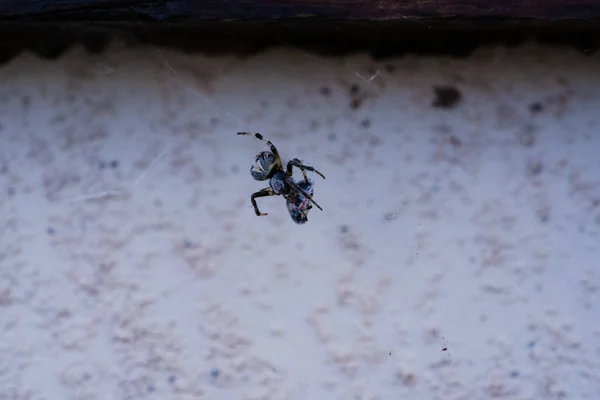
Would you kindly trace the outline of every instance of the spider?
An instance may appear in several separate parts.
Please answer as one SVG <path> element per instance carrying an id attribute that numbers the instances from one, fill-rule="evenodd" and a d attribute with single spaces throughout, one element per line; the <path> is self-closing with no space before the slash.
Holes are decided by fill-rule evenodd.
<path id="1" fill-rule="evenodd" d="M 257 216 L 265 216 L 269 214 L 261 213 L 258 208 L 255 198 L 271 196 L 281 195 L 285 198 L 288 211 L 292 219 L 299 224 L 304 224 L 307 220 L 307 215 L 312 207 L 311 203 L 321 210 L 323 209 L 312 199 L 314 182 L 307 177 L 306 171 L 314 172 L 325 179 L 324 175 L 313 167 L 305 165 L 297 158 L 288 161 L 286 170 L 284 171 L 283 164 L 277 149 L 271 142 L 263 137 L 260 133 L 244 132 L 238 132 L 237 135 L 246 135 L 253 136 L 260 140 L 264 141 L 269 147 L 271 151 L 263 151 L 256 156 L 254 163 L 250 168 L 250 172 L 253 178 L 258 181 L 262 181 L 269 180 L 269 186 L 251 195 L 251 202 Z M 299 168 L 303 174 L 304 180 L 300 181 L 294 181 L 293 176 L 293 167 Z"/>

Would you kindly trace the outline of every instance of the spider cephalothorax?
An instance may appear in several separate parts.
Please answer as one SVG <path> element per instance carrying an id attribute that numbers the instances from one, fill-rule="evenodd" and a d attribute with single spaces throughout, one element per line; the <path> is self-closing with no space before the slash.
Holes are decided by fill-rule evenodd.
<path id="1" fill-rule="evenodd" d="M 269 187 L 263 189 L 251 195 L 251 202 L 257 216 L 264 216 L 268 213 L 261 213 L 258 208 L 255 198 L 277 195 L 282 195 L 286 200 L 286 204 L 291 217 L 295 222 L 301 224 L 307 222 L 307 215 L 313 204 L 322 211 L 322 208 L 312 199 L 314 182 L 307 177 L 306 171 L 311 171 L 316 173 L 325 179 L 324 175 L 312 167 L 303 164 L 299 159 L 295 158 L 288 162 L 285 171 L 277 149 L 271 142 L 263 137 L 260 133 L 242 132 L 238 132 L 238 135 L 248 135 L 253 136 L 265 142 L 269 147 L 271 151 L 264 151 L 258 154 L 250 170 L 251 175 L 255 180 L 262 181 L 269 180 Z M 298 181 L 294 181 L 292 176 L 294 167 L 300 168 L 305 180 Z"/>

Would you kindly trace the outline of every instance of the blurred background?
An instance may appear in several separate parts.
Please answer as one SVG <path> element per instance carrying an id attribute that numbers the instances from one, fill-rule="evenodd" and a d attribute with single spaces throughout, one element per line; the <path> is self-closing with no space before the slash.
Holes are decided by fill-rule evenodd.
<path id="1" fill-rule="evenodd" d="M 134 48 L 114 44 L 100 54 L 90 54 L 77 46 L 53 61 L 25 52 L 0 68 L 0 400 L 13 399 L 328 399 L 361 400 L 414 399 L 596 399 L 600 390 L 600 264 L 600 56 L 530 44 L 513 48 L 485 47 L 466 58 L 411 56 L 376 61 L 365 53 L 333 58 L 291 49 L 273 49 L 247 57 L 195 55 L 156 47 Z M 259 198 L 258 205 L 268 216 L 256 217 L 249 196 L 267 185 L 250 177 L 250 165 L 266 144 L 237 131 L 260 132 L 277 146 L 285 161 L 296 157 L 324 173 L 325 181 L 312 173 L 314 197 L 324 210 L 312 209 L 304 226 L 292 222 L 282 197 Z"/>

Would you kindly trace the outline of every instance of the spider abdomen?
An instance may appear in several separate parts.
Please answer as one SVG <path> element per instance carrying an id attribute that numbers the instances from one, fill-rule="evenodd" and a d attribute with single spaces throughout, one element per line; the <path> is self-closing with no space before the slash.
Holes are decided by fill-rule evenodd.
<path id="1" fill-rule="evenodd" d="M 252 176 L 255 180 L 262 181 L 268 179 L 275 164 L 275 158 L 274 154 L 268 151 L 263 151 L 256 156 L 255 161 L 251 167 L 250 172 Z"/>
<path id="2" fill-rule="evenodd" d="M 307 222 L 307 217 L 308 213 L 312 207 L 308 199 L 301 193 L 296 193 L 292 196 L 288 197 L 286 203 L 288 211 L 292 220 L 298 224 L 303 224 Z M 313 182 L 310 180 L 296 182 L 298 186 L 311 196 L 314 194 L 314 189 Z"/>

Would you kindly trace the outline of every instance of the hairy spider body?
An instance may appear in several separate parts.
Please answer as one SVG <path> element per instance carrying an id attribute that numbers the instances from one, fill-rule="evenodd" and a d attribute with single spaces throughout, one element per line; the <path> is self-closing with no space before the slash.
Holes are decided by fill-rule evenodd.
<path id="1" fill-rule="evenodd" d="M 252 177 L 256 180 L 260 181 L 268 179 L 273 165 L 276 161 L 274 154 L 268 151 L 263 151 L 256 156 L 254 164 L 251 166 L 250 170 Z"/>
<path id="2" fill-rule="evenodd" d="M 258 208 L 255 198 L 278 195 L 282 195 L 286 199 L 288 210 L 293 220 L 298 223 L 305 223 L 307 220 L 307 214 L 313 204 L 322 211 L 322 209 L 312 198 L 314 190 L 314 183 L 306 176 L 306 171 L 311 171 L 316 173 L 325 179 L 324 175 L 312 167 L 303 164 L 299 159 L 295 158 L 288 162 L 285 171 L 277 149 L 271 142 L 263 137 L 260 133 L 244 132 L 238 132 L 237 135 L 246 135 L 253 136 L 262 141 L 266 142 L 271 151 L 262 151 L 256 156 L 253 164 L 250 169 L 250 173 L 255 180 L 260 181 L 269 180 L 269 186 L 251 195 L 251 202 L 257 216 L 264 216 L 268 213 L 261 213 Z M 304 180 L 298 181 L 294 181 L 293 176 L 293 167 L 299 168 L 304 176 Z"/>

